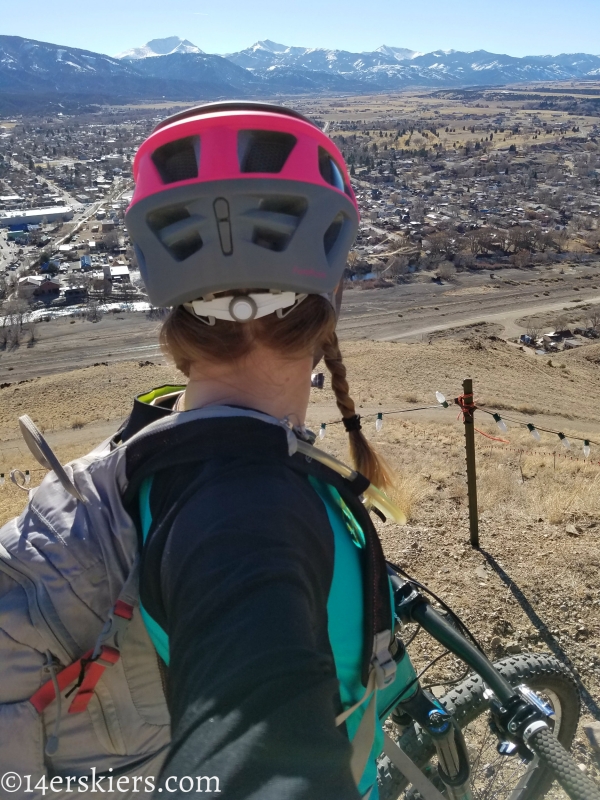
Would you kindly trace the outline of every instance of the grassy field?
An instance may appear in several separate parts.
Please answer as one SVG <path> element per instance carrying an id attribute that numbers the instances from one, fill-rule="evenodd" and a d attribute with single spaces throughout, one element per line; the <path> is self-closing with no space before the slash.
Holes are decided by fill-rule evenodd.
<path id="1" fill-rule="evenodd" d="M 557 94 L 544 92 L 543 87 L 519 85 L 515 87 L 504 87 L 512 99 L 489 99 L 485 97 L 466 102 L 462 99 L 440 98 L 437 93 L 418 90 L 379 95 L 338 98 L 296 98 L 293 105 L 304 113 L 335 123 L 357 119 L 365 123 L 373 122 L 373 129 L 363 132 L 374 135 L 382 121 L 404 119 L 408 124 L 413 117 L 430 123 L 439 131 L 437 137 L 429 133 L 428 138 L 406 135 L 394 145 L 399 148 L 421 147 L 432 149 L 434 144 L 442 144 L 445 148 L 462 147 L 469 141 L 473 143 L 479 138 L 468 128 L 506 114 L 509 120 L 498 126 L 506 131 L 496 134 L 490 146 L 492 150 L 507 150 L 512 143 L 520 150 L 523 146 L 553 142 L 562 136 L 566 138 L 581 137 L 592 129 L 594 118 L 570 113 L 555 109 L 538 109 L 534 111 L 523 107 L 533 93 L 541 100 L 547 96 L 557 100 Z M 533 116 L 551 127 L 561 123 L 568 123 L 569 129 L 558 136 L 553 132 L 540 130 L 537 140 L 529 133 L 513 134 L 510 129 L 520 124 L 527 125 Z M 341 129 L 335 132 L 343 135 L 352 132 Z M 579 127 L 579 132 L 572 131 L 572 127 Z M 444 131 L 446 126 L 452 129 L 448 132 Z M 569 84 L 565 89 L 573 88 Z M 576 95 L 581 99 L 584 95 Z"/>

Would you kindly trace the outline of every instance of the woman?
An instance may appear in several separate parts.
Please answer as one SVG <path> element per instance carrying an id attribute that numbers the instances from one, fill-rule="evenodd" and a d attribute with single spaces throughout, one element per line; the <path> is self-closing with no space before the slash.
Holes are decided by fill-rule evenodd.
<path id="1" fill-rule="evenodd" d="M 172 745 L 162 775 L 162 787 L 170 776 L 217 776 L 223 800 L 254 798 L 265 800 L 349 800 L 376 795 L 376 760 L 383 739 L 379 725 L 367 730 L 376 687 L 391 683 L 395 666 L 389 654 L 392 621 L 385 568 L 374 530 L 359 496 L 370 483 L 384 489 L 389 474 L 361 433 L 335 331 L 344 267 L 358 227 L 358 208 L 340 152 L 314 124 L 295 112 L 268 104 L 218 103 L 193 109 L 165 120 L 141 146 L 134 163 L 136 190 L 126 218 L 151 302 L 174 308 L 161 330 L 162 346 L 189 380 L 184 392 L 156 392 L 150 401 L 194 421 L 177 440 L 164 439 L 169 461 L 144 482 L 139 497 L 144 542 L 140 595 L 147 627 L 167 670 L 165 690 L 172 719 Z M 293 451 L 315 438 L 304 428 L 313 366 L 321 356 L 325 359 L 358 472 L 354 484 Z"/>

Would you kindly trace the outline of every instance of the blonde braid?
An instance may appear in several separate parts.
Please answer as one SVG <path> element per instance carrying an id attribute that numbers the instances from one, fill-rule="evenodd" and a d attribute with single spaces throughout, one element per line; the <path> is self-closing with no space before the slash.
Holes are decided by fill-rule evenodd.
<path id="1" fill-rule="evenodd" d="M 392 481 L 389 467 L 381 457 L 374 450 L 358 426 L 349 432 L 350 455 L 355 468 L 361 473 L 374 485 L 383 490 L 391 486 Z M 324 342 L 322 346 L 325 363 L 331 375 L 332 388 L 336 398 L 336 403 L 343 419 L 349 420 L 355 417 L 356 413 L 355 403 L 349 393 L 347 374 L 336 333 L 332 332 L 329 338 Z"/>

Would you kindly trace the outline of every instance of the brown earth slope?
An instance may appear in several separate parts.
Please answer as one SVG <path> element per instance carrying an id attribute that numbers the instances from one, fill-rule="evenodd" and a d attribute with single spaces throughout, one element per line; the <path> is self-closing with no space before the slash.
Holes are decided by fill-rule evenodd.
<path id="1" fill-rule="evenodd" d="M 378 412 L 435 404 L 434 391 L 441 390 L 450 399 L 460 393 L 463 377 L 473 377 L 478 401 L 509 416 L 600 442 L 599 377 L 600 344 L 550 358 L 534 358 L 499 340 L 475 335 L 460 340 L 410 344 L 363 341 L 343 343 L 351 391 L 364 418 L 364 428 L 397 472 L 396 498 L 409 512 L 408 526 L 380 525 L 386 554 L 428 585 L 455 608 L 494 657 L 521 650 L 552 652 L 574 668 L 583 697 L 585 720 L 600 719 L 600 491 L 600 447 L 592 447 L 592 456 L 586 463 L 576 440 L 569 455 L 554 435 L 545 434 L 538 445 L 523 428 L 512 425 L 504 437 L 486 415 L 479 411 L 476 427 L 509 443 L 495 442 L 477 435 L 482 551 L 469 548 L 462 426 L 453 407 L 386 416 L 382 431 L 376 434 L 373 415 Z M 151 387 L 178 379 L 173 367 L 134 362 L 92 367 L 0 388 L 0 472 L 37 467 L 19 440 L 16 418 L 26 412 L 43 425 L 63 460 L 85 451 L 115 429 L 127 413 L 133 395 Z M 308 421 L 313 428 L 339 418 L 330 389 L 313 390 Z M 0 488 L 0 521 L 22 508 L 25 495 L 8 483 Z M 345 436 L 341 425 L 329 424 L 321 447 L 347 460 Z M 410 651 L 421 667 L 437 650 L 422 634 Z M 577 759 L 594 775 L 597 767 L 581 733 L 574 748 Z M 457 671 L 443 661 L 431 671 L 441 681 Z M 43 469 L 32 473 L 32 485 L 41 480 Z"/>

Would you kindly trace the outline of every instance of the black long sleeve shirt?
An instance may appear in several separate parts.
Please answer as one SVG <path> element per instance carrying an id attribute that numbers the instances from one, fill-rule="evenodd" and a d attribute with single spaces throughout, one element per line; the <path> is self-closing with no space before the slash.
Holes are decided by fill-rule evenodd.
<path id="1" fill-rule="evenodd" d="M 158 785 L 164 790 L 168 777 L 217 776 L 223 800 L 354 800 L 360 798 L 349 770 L 351 747 L 343 728 L 335 728 L 335 715 L 340 712 L 337 677 L 328 635 L 327 600 L 333 574 L 333 537 L 325 508 L 305 477 L 285 467 L 282 460 L 249 455 L 244 459 L 225 450 L 223 456 L 195 466 L 176 466 L 155 475 L 150 500 L 153 517 L 163 517 L 184 483 L 196 482 L 196 488 L 167 530 L 151 526 L 142 561 L 141 597 L 147 611 L 165 628 L 171 645 L 166 697 L 172 718 L 172 745 Z M 190 795 L 179 789 L 168 796 L 178 798 Z M 171 791 L 179 782 L 172 779 L 167 785 Z"/>

